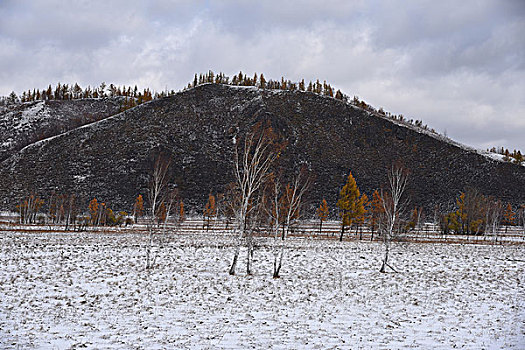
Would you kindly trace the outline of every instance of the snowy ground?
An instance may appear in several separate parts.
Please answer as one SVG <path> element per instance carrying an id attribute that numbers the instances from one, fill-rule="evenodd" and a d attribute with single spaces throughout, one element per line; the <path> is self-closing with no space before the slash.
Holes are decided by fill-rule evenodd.
<path id="1" fill-rule="evenodd" d="M 245 277 L 242 259 L 236 276 L 229 276 L 227 272 L 232 253 L 232 241 L 226 236 L 196 234 L 173 236 L 160 253 L 157 266 L 148 272 L 143 269 L 145 235 L 126 233 L 30 233 L 3 231 L 0 236 L 0 349 L 33 348 L 65 349 L 78 348 L 160 349 L 164 348 L 213 349 L 251 348 L 302 349 L 386 349 L 409 348 L 525 349 L 525 245 L 504 246 L 433 244 L 406 244 L 395 247 L 392 262 L 402 273 L 378 274 L 382 246 L 376 242 L 343 242 L 294 238 L 287 241 L 289 247 L 280 279 L 271 279 L 271 251 L 264 241 L 255 253 L 255 274 Z"/>

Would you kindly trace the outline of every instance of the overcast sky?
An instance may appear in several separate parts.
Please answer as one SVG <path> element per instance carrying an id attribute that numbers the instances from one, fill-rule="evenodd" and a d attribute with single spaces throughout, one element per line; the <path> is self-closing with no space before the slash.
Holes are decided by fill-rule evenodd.
<path id="1" fill-rule="evenodd" d="M 431 127 L 463 143 L 480 148 L 500 146 L 525 150 L 525 0 L 427 1 L 285 1 L 196 1 L 116 1 L 0 0 L 0 95 L 7 95 L 13 90 L 19 94 L 24 90 L 45 87 L 49 84 L 78 82 L 81 86 L 98 85 L 102 82 L 152 88 L 158 91 L 166 88 L 178 90 L 190 82 L 195 72 L 221 71 L 231 76 L 240 70 L 251 75 L 263 72 L 266 78 L 278 79 L 282 76 L 292 80 L 325 80 L 351 97 L 356 95 L 375 107 L 423 121 Z"/>

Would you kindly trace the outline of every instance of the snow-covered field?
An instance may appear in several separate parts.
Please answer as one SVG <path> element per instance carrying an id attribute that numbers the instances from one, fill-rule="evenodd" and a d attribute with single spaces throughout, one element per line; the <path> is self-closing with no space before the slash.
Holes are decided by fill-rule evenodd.
<path id="1" fill-rule="evenodd" d="M 291 238 L 287 242 L 288 248 L 280 280 L 271 278 L 271 241 L 262 241 L 255 253 L 254 276 L 245 276 L 242 259 L 236 277 L 227 274 L 232 252 L 232 240 L 224 235 L 189 234 L 172 236 L 161 251 L 155 269 L 144 271 L 144 246 L 147 236 L 130 233 L 30 233 L 3 231 L 0 236 L 0 349 L 34 348 L 63 349 L 72 348 L 169 349 L 275 348 L 280 349 L 387 349 L 410 348 L 435 349 L 525 349 L 525 245 L 502 246 L 435 244 L 403 244 L 395 247 L 391 262 L 401 273 L 378 273 L 382 251 L 380 243 Z"/>

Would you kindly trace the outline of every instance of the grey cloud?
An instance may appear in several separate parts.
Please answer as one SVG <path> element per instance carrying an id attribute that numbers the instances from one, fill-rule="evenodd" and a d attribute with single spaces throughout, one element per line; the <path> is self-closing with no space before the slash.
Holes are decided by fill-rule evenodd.
<path id="1" fill-rule="evenodd" d="M 525 46 L 521 33 L 525 32 L 523 1 L 416 1 L 283 1 L 248 2 L 244 1 L 179 1 L 131 2 L 122 0 L 113 2 L 9 1 L 0 3 L 0 94 L 63 82 L 78 82 L 82 85 L 94 85 L 103 81 L 129 85 L 149 86 L 157 90 L 179 89 L 192 79 L 194 73 L 212 70 L 233 74 L 241 70 L 249 74 L 264 72 L 267 77 L 278 79 L 283 75 L 291 79 L 326 80 L 350 95 L 357 95 L 378 107 L 422 120 L 439 131 L 445 130 L 465 143 L 484 148 L 486 142 L 504 142 L 503 146 L 525 148 L 523 119 L 525 82 L 524 64 Z"/>

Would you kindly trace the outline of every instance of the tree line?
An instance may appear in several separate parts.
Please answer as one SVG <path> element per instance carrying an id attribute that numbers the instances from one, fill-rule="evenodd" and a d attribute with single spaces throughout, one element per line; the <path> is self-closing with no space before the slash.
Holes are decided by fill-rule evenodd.
<path id="1" fill-rule="evenodd" d="M 83 89 L 78 83 L 70 84 L 62 84 L 59 82 L 55 87 L 49 84 L 47 88 L 41 89 L 30 89 L 18 95 L 13 91 L 6 97 L 0 99 L 0 105 L 9 105 L 28 102 L 45 101 L 58 100 L 56 101 L 85 99 L 92 98 L 107 98 L 122 97 L 122 110 L 131 108 L 154 99 L 173 95 L 177 92 L 173 91 L 154 92 L 149 88 L 144 88 L 141 92 L 136 85 L 133 87 L 120 86 L 103 82 L 97 87 L 88 86 Z"/>
<path id="2" fill-rule="evenodd" d="M 216 73 L 210 70 L 206 73 L 195 74 L 193 81 L 187 84 L 183 91 L 205 84 L 219 84 L 235 86 L 251 86 L 263 89 L 297 91 L 304 91 L 334 98 L 353 105 L 381 117 L 390 119 L 446 138 L 445 134 L 441 135 L 434 129 L 427 126 L 422 120 L 407 118 L 402 114 L 396 115 L 384 110 L 382 107 L 377 109 L 355 96 L 351 99 L 338 89 L 333 88 L 325 79 L 322 84 L 318 78 L 315 82 L 310 81 L 306 83 L 304 79 L 295 83 L 283 77 L 279 80 L 266 79 L 263 73 L 259 75 L 256 73 L 252 76 L 246 74 L 241 71 L 231 78 L 222 72 Z M 61 100 L 71 100 L 91 98 L 122 97 L 121 106 L 122 111 L 152 100 L 177 94 L 175 90 L 155 92 L 148 88 L 139 91 L 137 86 L 119 86 L 103 82 L 97 87 L 88 86 L 84 89 L 76 83 L 70 85 L 58 83 L 54 88 L 50 85 L 43 89 L 30 89 L 23 92 L 19 97 L 13 90 L 9 96 L 0 98 L 0 105 L 12 104 L 36 101 Z M 520 150 L 515 150 L 511 152 L 507 149 L 493 147 L 488 151 L 504 155 L 503 160 L 517 164 L 521 164 L 525 160 Z"/>
<path id="3" fill-rule="evenodd" d="M 486 150 L 489 152 L 496 153 L 502 155 L 503 155 L 503 160 L 507 162 L 512 162 L 516 164 L 520 164 L 524 162 L 525 160 L 524 156 L 520 150 L 518 150 L 514 149 L 512 153 L 507 149 L 502 147 L 496 148 L 497 147 L 493 147 L 489 149 Z"/>
<path id="4" fill-rule="evenodd" d="M 268 123 L 258 122 L 249 132 L 236 138 L 232 170 L 234 181 L 228 185 L 223 193 L 217 195 L 209 194 L 202 213 L 203 229 L 210 230 L 216 217 L 222 216 L 231 227 L 235 240 L 229 274 L 236 274 L 240 255 L 243 250 L 246 254 L 246 274 L 252 273 L 255 252 L 258 246 L 256 238 L 261 236 L 272 237 L 271 249 L 273 253 L 273 278 L 279 278 L 288 248 L 286 240 L 305 215 L 305 206 L 313 177 L 305 163 L 286 175 L 280 156 L 287 144 L 272 128 Z M 147 193 L 137 195 L 131 213 L 113 211 L 109 205 L 94 198 L 89 201 L 86 209 L 82 210 L 75 195 L 51 194 L 46 215 L 38 216 L 45 201 L 32 193 L 21 201 L 17 207 L 21 223 L 65 223 L 67 229 L 81 230 L 92 227 L 132 224 L 140 221 L 147 227 L 148 237 L 146 247 L 146 268 L 153 268 L 159 252 L 163 247 L 164 237 L 178 230 L 167 226 L 168 221 L 180 226 L 185 219 L 184 204 L 176 185 L 169 177 L 170 157 L 159 154 L 152 168 Z M 422 207 L 409 210 L 410 202 L 404 192 L 409 183 L 409 171 L 397 161 L 388 171 L 388 183 L 382 188 L 376 189 L 370 197 L 360 191 L 355 178 L 350 171 L 339 193 L 336 211 L 340 221 L 339 241 L 343 241 L 348 228 L 355 228 L 355 235 L 362 239 L 364 230 L 382 243 L 384 254 L 379 271 L 386 272 L 387 268 L 396 271 L 389 261 L 391 244 L 413 231 L 417 231 L 425 221 Z M 497 235 L 499 225 L 525 225 L 525 205 L 515 208 L 491 197 L 481 195 L 476 190 L 468 190 L 458 196 L 455 210 L 442 214 L 435 210 L 433 221 L 444 234 Z M 323 199 L 316 211 L 320 234 L 324 223 L 331 216 L 327 201 Z"/>
<path id="5" fill-rule="evenodd" d="M 424 129 L 437 134 L 434 129 L 429 129 L 422 121 L 405 118 L 402 114 L 397 115 L 386 112 L 382 108 L 376 109 L 356 96 L 351 98 L 325 81 L 321 83 L 319 79 L 306 83 L 304 79 L 295 83 L 283 77 L 279 80 L 266 79 L 264 75 L 255 73 L 252 77 L 241 71 L 231 78 L 221 72 L 215 73 L 211 70 L 206 73 L 195 74 L 193 80 L 182 91 L 187 90 L 205 84 L 221 84 L 235 86 L 252 86 L 262 89 L 297 91 L 304 91 L 334 98 L 354 105 L 371 113 L 392 119 L 402 123 Z M 0 105 L 7 105 L 27 102 L 57 100 L 73 100 L 91 98 L 122 97 L 122 111 L 131 108 L 154 99 L 175 95 L 175 90 L 155 92 L 149 88 L 145 88 L 141 91 L 136 87 L 114 85 L 103 82 L 98 86 L 82 88 L 78 83 L 70 84 L 63 84 L 59 83 L 54 87 L 50 84 L 45 89 L 29 89 L 18 96 L 13 90 L 7 97 L 0 97 Z"/>

